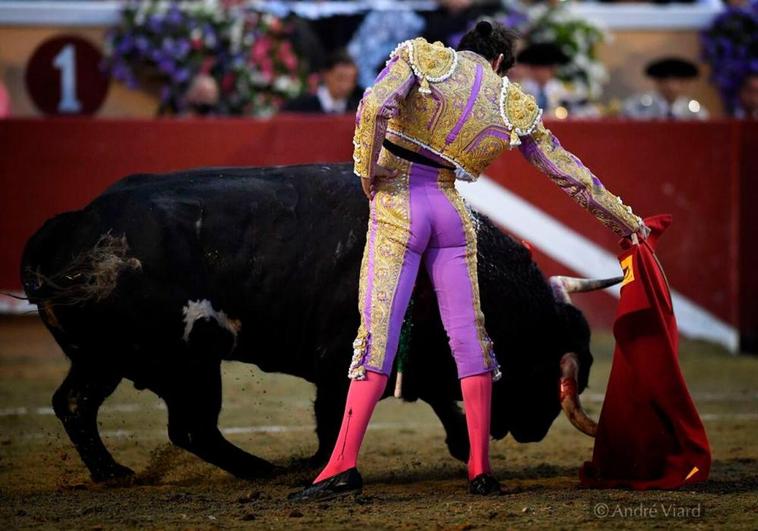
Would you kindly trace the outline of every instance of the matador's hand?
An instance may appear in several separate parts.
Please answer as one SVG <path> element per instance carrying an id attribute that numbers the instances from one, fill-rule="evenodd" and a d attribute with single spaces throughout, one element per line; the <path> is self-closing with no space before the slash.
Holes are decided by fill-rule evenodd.
<path id="1" fill-rule="evenodd" d="M 361 184 L 363 191 L 365 195 L 369 201 L 373 198 L 373 180 L 368 177 L 361 177 Z"/>
<path id="2" fill-rule="evenodd" d="M 651 229 L 643 222 L 640 227 L 636 233 L 637 234 L 639 238 L 644 239 L 642 240 L 647 239 L 651 232 Z"/>
<path id="3" fill-rule="evenodd" d="M 395 177 L 400 173 L 395 169 L 391 169 L 381 166 L 377 164 L 374 170 L 374 177 L 381 177 L 390 178 Z"/>
<path id="4" fill-rule="evenodd" d="M 398 170 L 386 168 L 377 164 L 375 167 L 373 177 L 381 177 L 390 178 L 395 177 L 399 174 Z M 361 182 L 364 193 L 370 201 L 373 197 L 374 193 L 373 188 L 373 178 L 362 177 Z"/>
<path id="5" fill-rule="evenodd" d="M 646 240 L 650 233 L 651 233 L 651 229 L 643 222 L 638 230 L 632 233 L 628 237 L 634 244 L 638 244 L 640 240 Z"/>

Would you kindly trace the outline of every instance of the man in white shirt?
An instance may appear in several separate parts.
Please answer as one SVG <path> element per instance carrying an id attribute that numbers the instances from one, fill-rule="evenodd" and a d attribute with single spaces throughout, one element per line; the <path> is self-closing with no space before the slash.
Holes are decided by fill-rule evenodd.
<path id="1" fill-rule="evenodd" d="M 358 70 L 351 57 L 345 52 L 340 50 L 331 55 L 327 61 L 321 75 L 322 81 L 315 94 L 308 94 L 289 101 L 284 104 L 282 111 L 291 112 L 340 114 L 355 111 L 360 97 L 356 92 Z"/>
<path id="2" fill-rule="evenodd" d="M 708 113 L 701 103 L 691 98 L 686 95 L 692 80 L 699 75 L 698 67 L 692 62 L 682 58 L 670 57 L 657 60 L 648 64 L 645 71 L 646 75 L 655 81 L 655 90 L 635 95 L 626 100 L 623 107 L 623 114 L 629 118 L 644 119 L 702 120 L 708 118 Z"/>

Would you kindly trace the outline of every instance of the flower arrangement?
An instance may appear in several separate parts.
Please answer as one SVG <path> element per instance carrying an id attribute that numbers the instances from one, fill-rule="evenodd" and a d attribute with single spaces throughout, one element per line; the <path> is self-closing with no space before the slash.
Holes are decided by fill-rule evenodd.
<path id="1" fill-rule="evenodd" d="M 724 105 L 730 113 L 734 111 L 740 86 L 747 74 L 758 72 L 758 2 L 754 1 L 741 7 L 732 6 L 716 17 L 710 27 L 702 32 L 701 39 L 703 58 L 711 65 L 711 79 L 720 91 Z"/>
<path id="2" fill-rule="evenodd" d="M 239 3 L 143 0 L 128 2 L 123 9 L 120 24 L 109 31 L 106 37 L 106 62 L 112 76 L 132 89 L 139 86 L 138 77 L 148 76 L 156 78 L 162 85 L 161 98 L 161 112 L 181 112 L 188 107 L 185 96 L 193 78 L 199 74 L 209 74 L 218 84 L 218 100 L 215 111 L 220 114 L 271 115 L 285 99 L 299 95 L 304 89 L 304 73 L 289 37 L 290 30 L 282 20 L 272 15 L 246 11 Z"/>
<path id="3" fill-rule="evenodd" d="M 529 11 L 529 20 L 524 31 L 524 35 L 529 43 L 551 42 L 559 46 L 571 60 L 557 71 L 558 78 L 570 85 L 575 95 L 592 101 L 598 100 L 602 93 L 603 86 L 608 80 L 608 74 L 604 65 L 596 57 L 596 47 L 606 40 L 606 34 L 601 28 L 586 20 L 572 15 L 563 3 L 553 6 L 538 6 Z"/>

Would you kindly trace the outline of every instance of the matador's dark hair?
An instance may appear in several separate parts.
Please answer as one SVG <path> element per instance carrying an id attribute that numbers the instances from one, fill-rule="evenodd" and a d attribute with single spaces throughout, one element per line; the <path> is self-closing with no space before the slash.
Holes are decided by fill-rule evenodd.
<path id="1" fill-rule="evenodd" d="M 483 19 L 478 22 L 475 27 L 464 34 L 458 46 L 458 51 L 469 50 L 475 52 L 491 61 L 497 58 L 499 54 L 503 53 L 503 60 L 497 74 L 503 74 L 516 63 L 514 49 L 518 37 L 517 33 L 494 21 Z"/>

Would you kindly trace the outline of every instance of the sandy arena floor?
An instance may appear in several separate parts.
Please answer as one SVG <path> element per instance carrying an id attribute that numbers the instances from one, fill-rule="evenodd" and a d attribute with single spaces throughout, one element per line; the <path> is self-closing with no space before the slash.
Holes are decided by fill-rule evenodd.
<path id="1" fill-rule="evenodd" d="M 99 417 L 103 439 L 118 461 L 137 471 L 137 484 L 126 486 L 94 485 L 50 407 L 50 398 L 67 371 L 68 362 L 36 317 L 0 318 L 0 524 L 4 528 L 199 528 L 234 527 L 297 528 L 370 526 L 376 528 L 626 528 L 683 526 L 709 529 L 758 528 L 758 358 L 736 357 L 704 343 L 682 342 L 682 363 L 685 375 L 706 426 L 713 450 L 714 463 L 710 481 L 691 490 L 671 492 L 599 491 L 578 488 L 578 465 L 591 457 L 593 441 L 572 428 L 561 416 L 541 443 L 521 445 L 509 438 L 492 443 L 493 466 L 510 493 L 499 498 L 477 499 L 466 494 L 465 467 L 448 455 L 441 426 L 427 405 L 388 399 L 378 405 L 362 451 L 361 470 L 367 484 L 361 497 L 344 502 L 301 505 L 288 503 L 285 495 L 312 478 L 317 471 L 299 469 L 293 460 L 311 455 L 316 446 L 312 408 L 313 386 L 296 378 L 262 373 L 256 366 L 231 363 L 224 365 L 224 405 L 220 425 L 232 442 L 289 470 L 271 481 L 240 481 L 168 443 L 165 410 L 156 395 L 137 391 L 125 381 L 106 402 Z M 596 418 L 610 367 L 611 337 L 602 334 L 593 341 L 596 361 L 583 403 Z M 605 508 L 649 513 L 644 517 L 600 517 Z"/>

